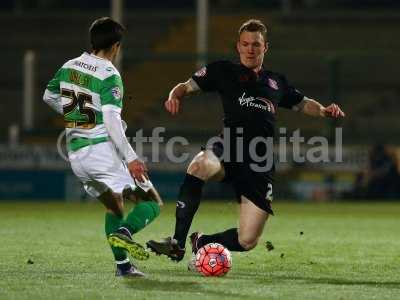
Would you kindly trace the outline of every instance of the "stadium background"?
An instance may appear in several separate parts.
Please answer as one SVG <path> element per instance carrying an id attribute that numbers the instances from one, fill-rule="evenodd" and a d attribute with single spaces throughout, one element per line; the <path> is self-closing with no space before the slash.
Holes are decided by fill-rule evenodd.
<path id="1" fill-rule="evenodd" d="M 208 8 L 208 50 L 204 53 L 196 53 L 196 1 L 124 1 L 122 19 L 128 30 L 123 46 L 122 73 L 126 88 L 124 118 L 128 124 L 127 136 L 133 136 L 142 128 L 146 136 L 155 127 L 165 127 L 164 139 L 182 135 L 189 140 L 190 146 L 175 151 L 189 151 L 193 156 L 210 137 L 219 133 L 222 122 L 222 110 L 215 94 L 200 95 L 185 101 L 182 112 L 178 117 L 171 117 L 163 110 L 163 104 L 169 91 L 177 82 L 185 80 L 198 68 L 198 61 L 236 57 L 234 47 L 239 25 L 249 18 L 260 18 L 269 28 L 270 50 L 265 59 L 265 67 L 286 74 L 292 83 L 307 95 L 320 99 L 326 104 L 333 100 L 341 105 L 348 116 L 338 123 L 304 117 L 291 112 L 279 111 L 279 126 L 288 127 L 287 136 L 299 127 L 306 138 L 317 135 L 329 137 L 334 147 L 334 126 L 343 127 L 343 163 L 296 164 L 291 162 L 279 165 L 275 194 L 276 198 L 304 201 L 330 201 L 342 199 L 363 200 L 370 198 L 399 198 L 397 163 L 400 127 L 398 120 L 400 92 L 399 88 L 400 74 L 399 62 L 400 2 L 387 0 L 351 1 L 336 0 L 270 1 L 210 0 Z M 88 200 L 66 163 L 57 152 L 56 141 L 63 128 L 62 120 L 42 100 L 42 94 L 49 79 L 66 60 L 80 55 L 83 50 L 89 50 L 87 28 L 96 17 L 110 15 L 110 1 L 42 1 L 6 0 L 0 3 L 0 30 L 2 37 L 0 51 L 2 59 L 0 130 L 0 200 L 52 200 L 83 201 Z M 164 198 L 174 200 L 187 163 L 173 164 L 162 158 L 160 162 L 149 162 L 150 173 Z M 209 184 L 205 192 L 205 198 L 232 199 L 232 193 L 226 185 Z M 32 92 L 27 94 L 30 82 L 27 76 L 29 61 L 33 62 Z M 375 186 L 371 187 L 371 166 L 376 169 L 375 176 Z M 32 98 L 32 109 L 27 111 L 25 102 Z M 148 144 L 145 148 L 145 156 L 151 156 L 151 148 Z M 383 151 L 379 146 L 387 146 L 387 156 L 377 153 Z M 373 161 L 378 156 L 384 158 Z"/>

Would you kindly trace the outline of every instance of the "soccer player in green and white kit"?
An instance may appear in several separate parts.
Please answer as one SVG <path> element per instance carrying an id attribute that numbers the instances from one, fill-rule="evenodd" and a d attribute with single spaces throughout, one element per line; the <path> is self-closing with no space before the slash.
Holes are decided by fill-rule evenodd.
<path id="1" fill-rule="evenodd" d="M 124 29 L 122 25 L 107 17 L 103 17 L 94 21 L 89 30 L 92 49 L 92 53 L 86 53 L 65 63 L 48 84 L 43 99 L 48 104 L 56 111 L 64 116 L 69 160 L 73 171 L 80 180 L 88 194 L 100 200 L 105 206 L 107 210 L 105 217 L 105 231 L 117 264 L 116 276 L 144 276 L 130 261 L 127 252 L 136 259 L 143 260 L 149 257 L 148 252 L 139 244 L 132 240 L 132 235 L 142 229 L 157 217 L 160 211 L 157 194 L 146 173 L 147 169 L 144 163 L 139 159 L 126 138 L 121 117 L 123 93 L 123 84 L 119 73 L 113 65 L 112 62 L 118 54 Z M 123 200 L 128 198 L 135 200 L 136 206 L 123 218 Z"/>

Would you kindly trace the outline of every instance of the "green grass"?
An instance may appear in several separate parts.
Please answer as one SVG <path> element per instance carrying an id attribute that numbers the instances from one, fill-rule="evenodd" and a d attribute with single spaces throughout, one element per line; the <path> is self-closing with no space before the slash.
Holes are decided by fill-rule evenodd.
<path id="1" fill-rule="evenodd" d="M 270 219 L 259 245 L 252 251 L 245 253 L 233 253 L 233 268 L 225 278 L 204 278 L 186 271 L 186 261 L 179 264 L 173 263 L 163 257 L 152 256 L 148 261 L 138 263 L 141 269 L 149 275 L 147 279 L 123 279 L 114 277 L 114 266 L 110 251 L 103 235 L 103 208 L 98 203 L 0 203 L 0 299 L 325 299 L 400 299 L 400 203 L 342 204 L 275 204 L 276 216 Z M 237 226 L 237 205 L 233 203 L 217 203 L 207 202 L 202 204 L 192 228 L 209 232 Z M 135 237 L 140 242 L 167 236 L 171 233 L 174 223 L 174 205 L 170 204 L 163 209 L 161 217 Z M 266 251 L 265 241 L 271 241 L 276 248 L 272 251 Z M 27 264 L 29 258 L 34 264 Z"/>

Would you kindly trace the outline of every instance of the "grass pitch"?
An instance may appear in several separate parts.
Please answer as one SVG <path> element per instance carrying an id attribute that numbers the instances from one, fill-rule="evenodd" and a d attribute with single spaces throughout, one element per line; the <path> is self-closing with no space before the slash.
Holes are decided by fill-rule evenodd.
<path id="1" fill-rule="evenodd" d="M 187 255 L 182 263 L 176 264 L 163 257 L 152 256 L 147 262 L 138 262 L 140 269 L 150 275 L 145 279 L 127 279 L 115 278 L 112 257 L 104 236 L 104 210 L 99 203 L 35 203 L 9 202 L 0 204 L 0 299 L 220 299 L 400 299 L 400 203 L 332 204 L 295 204 L 275 203 L 276 216 L 270 219 L 259 245 L 252 251 L 245 253 L 233 253 L 233 268 L 227 276 L 222 278 L 204 278 L 186 270 Z M 237 205 L 232 203 L 203 202 L 191 229 L 210 233 L 237 225 Z M 170 235 L 174 225 L 174 204 L 170 203 L 163 209 L 160 218 L 136 236 L 136 240 L 143 243 L 149 239 L 156 239 Z M 269 252 L 265 245 L 268 240 L 275 248 Z"/>

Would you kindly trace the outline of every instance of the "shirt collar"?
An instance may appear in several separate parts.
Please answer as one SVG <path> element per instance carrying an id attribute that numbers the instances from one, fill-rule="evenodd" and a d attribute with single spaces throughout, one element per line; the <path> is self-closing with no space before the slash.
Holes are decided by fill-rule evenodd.
<path id="1" fill-rule="evenodd" d="M 259 80 L 266 76 L 267 72 L 267 71 L 264 66 L 265 65 L 262 65 L 260 70 L 257 72 L 255 72 L 251 69 L 247 67 L 240 62 L 240 66 L 255 75 L 256 75 L 257 80 Z"/>
<path id="2" fill-rule="evenodd" d="M 85 55 L 99 60 L 108 61 L 108 60 L 101 57 L 97 56 L 96 55 L 92 53 L 84 52 L 83 54 Z"/>

